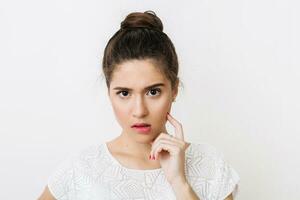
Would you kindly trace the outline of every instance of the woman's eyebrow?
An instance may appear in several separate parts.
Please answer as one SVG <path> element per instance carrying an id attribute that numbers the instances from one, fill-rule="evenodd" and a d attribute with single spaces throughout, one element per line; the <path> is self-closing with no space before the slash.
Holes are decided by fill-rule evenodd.
<path id="1" fill-rule="evenodd" d="M 161 86 L 165 86 L 165 84 L 163 83 L 155 83 L 157 84 L 153 84 L 149 86 L 145 87 L 144 91 L 145 90 L 146 90 L 156 87 Z M 115 90 L 125 90 L 132 91 L 132 89 L 131 88 L 121 87 L 116 87 L 112 89 Z"/>

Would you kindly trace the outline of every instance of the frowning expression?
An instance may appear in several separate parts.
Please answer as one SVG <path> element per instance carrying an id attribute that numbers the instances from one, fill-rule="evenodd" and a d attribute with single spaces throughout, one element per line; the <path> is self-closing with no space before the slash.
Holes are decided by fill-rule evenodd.
<path id="1" fill-rule="evenodd" d="M 146 59 L 144 60 L 129 60 L 118 65 L 113 73 L 109 89 L 109 96 L 117 120 L 123 130 L 123 133 L 136 140 L 143 141 L 148 141 L 152 139 L 162 132 L 165 128 L 166 118 L 167 112 L 170 112 L 173 98 L 175 98 L 177 94 L 177 86 L 172 91 L 171 83 L 158 68 L 157 63 L 150 59 Z M 147 134 L 137 134 L 135 129 L 131 128 L 134 123 L 147 123 L 151 125 L 151 131 Z"/>

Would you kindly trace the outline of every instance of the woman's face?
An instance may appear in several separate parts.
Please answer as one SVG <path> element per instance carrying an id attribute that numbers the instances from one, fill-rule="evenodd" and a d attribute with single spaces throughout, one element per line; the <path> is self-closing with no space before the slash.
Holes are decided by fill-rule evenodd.
<path id="1" fill-rule="evenodd" d="M 161 132 L 165 131 L 165 127 L 167 112 L 170 112 L 173 99 L 177 96 L 178 82 L 174 90 L 171 89 L 171 83 L 155 66 L 155 62 L 149 58 L 144 60 L 132 60 L 124 62 L 117 66 L 112 76 L 109 91 L 109 97 L 117 120 L 123 130 L 122 134 L 124 134 L 134 140 L 141 143 L 148 143 L 158 136 Z M 136 123 L 147 123 L 151 125 L 151 131 L 146 134 L 141 134 L 131 126 Z"/>

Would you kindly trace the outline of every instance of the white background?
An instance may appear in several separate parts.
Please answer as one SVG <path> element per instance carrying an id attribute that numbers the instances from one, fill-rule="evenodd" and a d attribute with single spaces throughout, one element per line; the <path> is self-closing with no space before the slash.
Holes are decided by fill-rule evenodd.
<path id="1" fill-rule="evenodd" d="M 243 0 L 177 1 L 110 1 L 88 0 L 84 1 L 58 0 L 47 1 L 35 0 L 20 1 L 14 0 L 1 0 L 0 9 L 0 153 L 1 164 L 0 177 L 0 199 L 37 199 L 44 188 L 48 177 L 63 159 L 87 146 L 109 140 L 119 135 L 121 130 L 115 119 L 106 91 L 105 81 L 101 75 L 101 62 L 104 48 L 109 38 L 119 29 L 120 23 L 129 12 L 152 10 L 162 19 L 165 31 L 173 41 L 179 57 L 180 67 L 179 75 L 184 85 L 172 109 L 174 115 L 183 125 L 186 141 L 212 144 L 225 155 L 228 161 L 241 176 L 239 200 L 266 200 L 299 199 L 300 158 L 298 154 L 300 141 L 299 114 L 300 56 L 300 27 L 299 0 Z M 168 123 L 168 131 L 174 131 Z"/>

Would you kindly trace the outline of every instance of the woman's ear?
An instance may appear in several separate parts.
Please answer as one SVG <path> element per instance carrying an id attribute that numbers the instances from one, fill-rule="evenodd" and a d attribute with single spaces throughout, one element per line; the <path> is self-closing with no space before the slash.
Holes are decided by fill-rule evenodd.
<path id="1" fill-rule="evenodd" d="M 176 98 L 178 93 L 179 79 L 177 78 L 174 88 L 172 92 L 172 99 L 174 102 Z"/>

